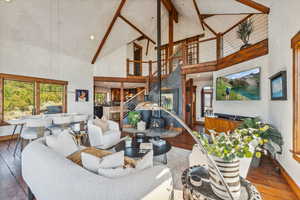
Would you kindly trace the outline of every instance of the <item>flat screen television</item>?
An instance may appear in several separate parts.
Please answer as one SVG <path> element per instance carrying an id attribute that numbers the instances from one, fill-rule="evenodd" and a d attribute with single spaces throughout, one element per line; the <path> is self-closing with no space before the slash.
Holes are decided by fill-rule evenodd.
<path id="1" fill-rule="evenodd" d="M 256 68 L 240 72 L 219 77 L 216 80 L 216 100 L 223 101 L 227 101 L 225 100 L 231 101 L 256 100 L 260 100 L 260 68 Z"/>

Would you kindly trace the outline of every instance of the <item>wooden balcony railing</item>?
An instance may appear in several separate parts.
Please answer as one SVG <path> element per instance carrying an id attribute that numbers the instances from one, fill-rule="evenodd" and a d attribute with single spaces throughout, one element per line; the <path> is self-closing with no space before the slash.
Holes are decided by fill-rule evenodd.
<path id="1" fill-rule="evenodd" d="M 267 38 L 268 36 L 268 15 L 264 14 L 250 14 L 241 20 L 241 21 L 222 33 L 218 33 L 215 37 L 208 38 L 200 40 L 200 39 L 190 41 L 185 40 L 176 46 L 172 56 L 164 56 L 167 54 L 168 50 L 163 49 L 164 53 L 163 59 L 161 61 L 162 68 L 161 71 L 162 76 L 168 76 L 179 64 L 185 73 L 197 73 L 211 71 L 215 71 L 219 69 L 233 65 L 233 63 L 238 63 L 264 55 L 268 52 Z M 134 67 L 138 64 L 142 69 L 141 76 L 147 76 L 150 82 L 154 80 L 157 75 L 157 61 L 137 61 L 128 59 L 126 67 L 127 76 L 134 76 Z M 252 20 L 254 30 L 249 39 L 249 46 L 242 49 L 243 43 L 237 36 L 238 25 L 246 20 Z M 246 53 L 249 53 L 249 56 L 242 56 Z M 255 52 L 255 48 L 259 48 L 257 52 Z M 229 60 L 234 58 L 234 62 Z M 237 56 L 242 58 L 236 58 Z"/>

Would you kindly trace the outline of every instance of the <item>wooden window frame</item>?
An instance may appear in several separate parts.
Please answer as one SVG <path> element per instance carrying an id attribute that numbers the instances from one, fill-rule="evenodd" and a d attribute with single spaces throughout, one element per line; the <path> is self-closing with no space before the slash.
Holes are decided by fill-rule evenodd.
<path id="1" fill-rule="evenodd" d="M 299 91 L 300 89 L 299 85 L 300 81 L 299 82 L 300 68 L 300 57 L 300 32 L 299 32 L 292 38 L 291 43 L 291 47 L 293 50 L 293 107 L 294 105 L 293 114 L 293 150 L 292 148 L 293 157 L 296 161 L 300 162 L 300 117 L 299 119 L 300 111 L 300 95 Z"/>
<path id="2" fill-rule="evenodd" d="M 34 114 L 40 114 L 40 84 L 43 83 L 60 85 L 64 86 L 64 91 L 63 108 L 63 112 L 66 113 L 67 111 L 67 91 L 68 81 L 63 81 L 59 80 L 49 79 L 35 77 L 16 75 L 0 73 L 0 121 L 4 121 L 4 81 L 7 80 L 17 81 L 28 82 L 33 83 L 34 87 L 34 106 L 36 113 Z"/>

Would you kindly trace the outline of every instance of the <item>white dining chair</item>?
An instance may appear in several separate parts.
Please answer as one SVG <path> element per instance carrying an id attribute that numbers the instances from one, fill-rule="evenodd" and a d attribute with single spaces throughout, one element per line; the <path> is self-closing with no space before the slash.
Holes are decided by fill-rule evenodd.
<path id="1" fill-rule="evenodd" d="M 81 130 L 81 123 L 83 126 L 83 128 L 86 132 L 87 122 L 89 118 L 89 115 L 85 114 L 75 114 L 77 115 L 73 115 L 73 119 L 71 125 L 72 130 L 76 132 L 80 132 Z"/>
<path id="2" fill-rule="evenodd" d="M 28 119 L 23 119 L 24 121 L 24 128 L 22 132 L 20 134 L 18 138 L 18 140 L 14 150 L 14 157 L 16 154 L 16 152 L 19 145 L 21 145 L 21 152 L 23 149 L 24 145 L 24 141 L 27 141 L 28 143 L 40 137 L 43 137 L 48 129 L 46 128 L 48 127 L 52 124 L 52 120 L 51 119 L 43 118 L 26 118 Z"/>
<path id="3" fill-rule="evenodd" d="M 71 123 L 73 122 L 73 116 L 69 115 L 63 115 L 59 116 L 51 117 L 53 123 L 51 127 L 49 129 L 51 130 L 51 134 L 52 134 L 56 135 L 60 133 L 65 129 L 69 128 Z"/>

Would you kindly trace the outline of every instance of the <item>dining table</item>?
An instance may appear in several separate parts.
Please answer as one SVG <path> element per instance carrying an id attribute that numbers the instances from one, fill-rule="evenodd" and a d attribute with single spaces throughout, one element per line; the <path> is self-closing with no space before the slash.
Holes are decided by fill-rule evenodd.
<path id="1" fill-rule="evenodd" d="M 51 128 L 57 126 L 59 126 L 58 125 L 54 123 L 53 119 L 55 118 L 62 117 L 66 117 L 71 116 L 71 118 L 72 120 L 72 117 L 80 115 L 84 115 L 86 114 L 70 113 L 59 113 L 57 114 L 47 114 L 33 115 L 29 115 L 21 117 L 17 119 L 14 119 L 5 121 L 1 121 L 1 125 L 2 124 L 6 126 L 14 126 L 13 131 L 7 147 L 8 148 L 9 148 L 18 128 L 18 127 L 20 128 L 19 137 L 22 133 L 22 132 L 27 120 L 38 119 L 45 119 L 53 121 L 49 127 L 43 127 L 51 131 Z M 79 123 L 71 120 L 71 122 L 69 123 Z M 90 116 L 86 117 L 89 118 Z"/>

